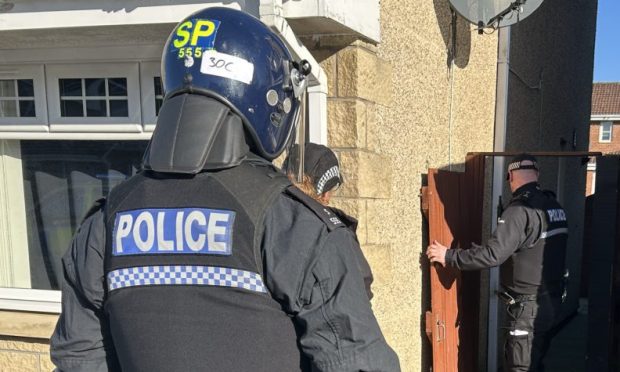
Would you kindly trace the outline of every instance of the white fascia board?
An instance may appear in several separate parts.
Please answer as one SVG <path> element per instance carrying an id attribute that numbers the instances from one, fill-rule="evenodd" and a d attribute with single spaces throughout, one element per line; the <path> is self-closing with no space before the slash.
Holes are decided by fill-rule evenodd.
<path id="1" fill-rule="evenodd" d="M 194 12 L 212 6 L 221 6 L 250 11 L 254 9 L 246 9 L 244 1 L 231 2 L 227 1 L 178 1 L 174 2 L 138 0 L 131 1 L 113 0 L 102 1 L 84 0 L 35 0 L 33 1 L 16 1 L 12 9 L 4 13 L 0 13 L 0 30 L 7 31 L 42 29 L 89 27 L 98 26 L 104 26 L 171 23 L 175 24 Z"/>
<path id="2" fill-rule="evenodd" d="M 149 24 L 176 23 L 191 13 L 210 6 L 223 6 L 243 10 L 258 17 L 259 13 L 255 1 L 212 1 L 179 0 L 174 2 L 159 0 L 53 0 L 33 0 L 31 1 L 14 1 L 13 8 L 0 14 L 0 30 L 7 31 L 104 26 Z M 282 16 L 289 19 L 326 18 L 374 42 L 380 42 L 380 0 L 291 0 L 282 4 Z M 324 34 L 321 30 L 317 30 L 317 34 Z"/>
<path id="3" fill-rule="evenodd" d="M 605 114 L 603 115 L 591 115 L 591 121 L 620 121 L 620 114 Z"/>
<path id="4" fill-rule="evenodd" d="M 260 20 L 266 24 L 279 34 L 293 55 L 295 59 L 300 60 L 304 59 L 308 61 L 312 67 L 310 77 L 310 81 L 309 86 L 313 86 L 320 85 L 327 94 L 327 78 L 325 73 L 309 51 L 297 37 L 295 33 L 287 22 L 286 18 L 283 17 L 283 9 L 281 0 L 260 0 Z"/>
<path id="5" fill-rule="evenodd" d="M 360 35 L 374 42 L 380 42 L 380 0 L 296 0 L 283 3 L 283 14 L 286 19 L 321 18 L 327 18 L 340 24 Z M 317 34 L 321 34 L 321 30 L 317 30 Z"/>

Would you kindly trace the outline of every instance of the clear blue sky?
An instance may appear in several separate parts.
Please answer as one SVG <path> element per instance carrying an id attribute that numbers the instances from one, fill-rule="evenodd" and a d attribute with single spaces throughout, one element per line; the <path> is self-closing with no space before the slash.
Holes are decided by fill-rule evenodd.
<path id="1" fill-rule="evenodd" d="M 598 0 L 598 10 L 596 34 L 595 54 L 594 63 L 594 82 L 616 81 L 620 83 L 620 22 L 619 18 L 620 12 L 620 0 Z"/>

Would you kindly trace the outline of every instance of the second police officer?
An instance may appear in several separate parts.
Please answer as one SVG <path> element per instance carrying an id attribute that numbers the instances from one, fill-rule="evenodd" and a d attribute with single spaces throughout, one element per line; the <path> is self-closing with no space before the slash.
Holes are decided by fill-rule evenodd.
<path id="1" fill-rule="evenodd" d="M 162 59 L 162 77 L 166 96 L 144 160 L 144 170 L 120 185 L 93 208 L 79 228 L 63 261 L 65 274 L 62 296 L 62 312 L 51 341 L 51 358 L 60 371 L 300 371 L 399 371 L 398 357 L 386 343 L 372 311 L 354 256 L 356 241 L 351 231 L 325 213 L 318 203 L 291 188 L 290 182 L 269 163 L 283 151 L 290 141 L 306 80 L 303 65 L 294 62 L 284 43 L 266 26 L 247 13 L 225 8 L 209 8 L 191 15 L 176 26 L 166 43 Z"/>
<path id="2" fill-rule="evenodd" d="M 356 239 L 355 254 L 358 266 L 362 274 L 369 299 L 373 297 L 371 286 L 374 279 L 371 269 L 361 249 L 357 235 L 358 220 L 345 212 L 329 205 L 333 194 L 344 182 L 337 156 L 331 149 L 323 145 L 309 142 L 304 145 L 303 177 L 300 183 L 297 178 L 300 163 L 299 158 L 299 145 L 293 145 L 282 165 L 282 169 L 297 188 L 313 198 L 324 206 L 324 212 L 337 218 L 348 228 L 352 231 Z"/>
<path id="3" fill-rule="evenodd" d="M 462 270 L 477 270 L 501 265 L 500 272 L 502 290 L 499 294 L 506 304 L 506 340 L 504 354 L 504 371 L 543 371 L 542 361 L 549 346 L 552 327 L 560 310 L 564 288 L 564 273 L 568 228 L 565 212 L 551 192 L 541 190 L 538 181 L 539 171 L 536 157 L 528 154 L 520 154 L 512 159 L 508 167 L 507 177 L 513 196 L 508 206 L 498 220 L 497 227 L 492 236 L 484 245 L 474 245 L 468 249 L 450 249 L 436 241 L 429 245 L 426 253 L 431 262 L 437 262 L 444 266 L 452 267 Z"/>

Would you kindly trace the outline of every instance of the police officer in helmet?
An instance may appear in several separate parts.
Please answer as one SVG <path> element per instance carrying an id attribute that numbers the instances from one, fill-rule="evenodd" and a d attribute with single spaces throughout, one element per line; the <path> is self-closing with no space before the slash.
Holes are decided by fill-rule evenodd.
<path id="1" fill-rule="evenodd" d="M 435 240 L 428 248 L 426 253 L 431 262 L 463 270 L 476 270 L 500 265 L 502 291 L 498 294 L 505 303 L 506 334 L 504 371 L 543 371 L 542 361 L 550 343 L 550 331 L 560 310 L 564 289 L 564 271 L 568 231 L 565 211 L 556 200 L 552 192 L 541 190 L 538 181 L 539 170 L 536 158 L 528 154 L 519 154 L 509 163 L 507 176 L 513 196 L 508 206 L 498 220 L 497 227 L 492 236 L 484 245 L 474 245 L 468 249 L 449 249 Z"/>
<path id="2" fill-rule="evenodd" d="M 293 60 L 286 46 L 270 29 L 249 14 L 226 8 L 207 8 L 186 18 L 174 29 L 165 46 L 162 59 L 162 77 L 166 94 L 155 131 L 144 158 L 144 170 L 122 183 L 88 212 L 63 260 L 65 274 L 61 315 L 51 341 L 51 356 L 59 371 L 320 371 L 399 371 L 399 360 L 382 335 L 365 292 L 363 278 L 351 256 L 356 240 L 340 221 L 328 218 L 317 203 L 297 190 L 270 164 L 289 144 L 301 98 L 305 89 L 307 68 Z"/>

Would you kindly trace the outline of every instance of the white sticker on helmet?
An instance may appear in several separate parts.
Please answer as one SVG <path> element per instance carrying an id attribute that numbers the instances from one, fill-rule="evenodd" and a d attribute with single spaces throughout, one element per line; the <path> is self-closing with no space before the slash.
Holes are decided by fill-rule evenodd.
<path id="1" fill-rule="evenodd" d="M 200 71 L 204 74 L 218 76 L 239 81 L 249 85 L 252 82 L 254 69 L 254 65 L 251 63 L 241 58 L 218 52 L 214 50 L 208 50 L 203 55 Z"/>

